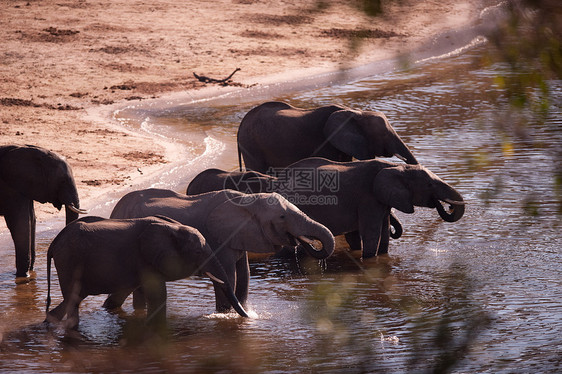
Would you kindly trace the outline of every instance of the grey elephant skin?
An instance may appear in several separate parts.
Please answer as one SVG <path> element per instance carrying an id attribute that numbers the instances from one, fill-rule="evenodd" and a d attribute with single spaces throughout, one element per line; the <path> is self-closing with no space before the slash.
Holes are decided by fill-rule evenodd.
<path id="1" fill-rule="evenodd" d="M 187 187 L 186 195 L 195 195 L 207 192 L 218 191 L 225 189 L 232 189 L 247 193 L 273 192 L 279 190 L 275 187 L 280 185 L 278 178 L 272 175 L 262 173 L 254 171 L 229 171 L 214 168 L 203 171 L 194 177 Z M 403 232 L 403 228 L 398 218 L 391 212 L 390 215 L 390 225 L 392 229 L 389 234 L 394 240 L 400 238 Z M 346 238 L 352 250 L 361 250 L 361 241 L 358 232 L 346 233 Z"/>
<path id="2" fill-rule="evenodd" d="M 207 192 L 230 189 L 245 193 L 257 193 L 268 192 L 270 184 L 274 183 L 278 178 L 263 173 L 250 170 L 243 172 L 233 171 L 231 172 L 215 168 L 211 168 L 203 171 L 193 178 L 189 184 L 186 191 L 186 195 L 195 195 Z"/>
<path id="3" fill-rule="evenodd" d="M 334 237 L 327 228 L 307 216 L 295 206 L 276 193 L 246 194 L 231 190 L 218 191 L 192 196 L 182 195 L 169 190 L 155 189 L 130 192 L 117 203 L 110 218 L 135 218 L 153 215 L 163 215 L 198 229 L 206 239 L 225 269 L 229 283 L 234 286 L 237 298 L 244 306 L 247 300 L 249 285 L 249 266 L 247 252 L 268 253 L 277 251 L 283 246 L 295 246 L 300 243 L 315 258 L 325 258 L 331 255 L 335 246 Z M 215 292 L 217 311 L 225 312 L 231 309 L 221 290 L 215 287 Z M 313 245 L 313 239 L 319 240 L 323 248 L 317 250 Z"/>
<path id="4" fill-rule="evenodd" d="M 64 204 L 66 211 L 66 220 L 67 224 L 78 218 L 78 213 L 86 213 L 79 209 L 79 199 L 71 168 L 60 156 L 48 150 L 34 146 L 5 145 L 0 147 L 0 215 L 3 215 L 15 245 L 16 261 L 16 276 L 21 277 L 27 276 L 28 271 L 33 269 L 35 254 L 35 232 L 36 220 L 33 201 L 44 203 L 51 202 L 59 211 Z"/>
<path id="5" fill-rule="evenodd" d="M 185 278 L 199 273 L 208 275 L 216 286 L 223 290 L 231 304 L 241 316 L 248 316 L 236 298 L 224 270 L 204 238 L 199 231 L 164 217 L 153 217 L 119 220 L 96 217 L 84 217 L 66 226 L 51 243 L 47 254 L 48 274 L 47 322 L 60 322 L 67 315 L 65 323 L 67 328 L 75 328 L 79 322 L 79 304 L 87 295 L 113 294 L 115 300 L 120 300 L 119 306 L 129 294 L 140 287 L 146 296 L 148 309 L 147 320 L 153 326 L 164 326 L 166 318 L 166 282 Z M 55 308 L 49 312 L 50 300 L 50 276 L 52 258 L 54 260 L 64 300 Z M 110 308 L 116 307 L 108 302 L 103 306 Z"/>
<path id="6" fill-rule="evenodd" d="M 305 109 L 297 108 L 283 102 L 267 102 L 250 110 L 241 121 L 237 135 L 239 163 L 242 171 L 242 158 L 247 169 L 265 173 L 270 168 L 286 167 L 295 162 L 308 157 L 321 157 L 341 162 L 351 161 L 353 157 L 360 160 L 370 159 L 378 156 L 389 157 L 396 156 L 410 164 L 418 164 L 417 160 L 407 146 L 392 127 L 383 113 L 374 111 L 359 111 L 335 105 L 321 107 L 313 109 Z"/>
<path id="7" fill-rule="evenodd" d="M 456 222 L 464 215 L 465 203 L 460 193 L 433 173 L 421 165 L 411 165 L 380 160 L 371 160 L 340 163 L 322 158 L 308 158 L 290 165 L 283 173 L 283 178 L 267 175 L 258 176 L 253 171 L 250 178 L 243 178 L 240 172 L 229 173 L 215 170 L 205 171 L 194 178 L 187 191 L 200 192 L 207 188 L 218 188 L 222 185 L 238 181 L 238 189 L 250 188 L 243 182 L 251 179 L 254 186 L 260 184 L 268 192 L 275 191 L 291 200 L 298 194 L 297 206 L 311 218 L 329 228 L 334 235 L 339 235 L 359 231 L 363 258 L 367 258 L 388 252 L 390 229 L 391 208 L 395 208 L 405 213 L 413 213 L 415 206 L 433 208 L 437 210 L 441 218 L 448 222 Z M 311 189 L 300 190 L 295 188 L 299 171 L 308 171 L 317 181 L 319 176 L 331 174 L 337 181 L 337 185 L 325 186 L 315 186 Z M 443 207 L 442 202 L 449 204 L 449 211 Z M 318 201 L 330 202 L 324 204 Z"/>

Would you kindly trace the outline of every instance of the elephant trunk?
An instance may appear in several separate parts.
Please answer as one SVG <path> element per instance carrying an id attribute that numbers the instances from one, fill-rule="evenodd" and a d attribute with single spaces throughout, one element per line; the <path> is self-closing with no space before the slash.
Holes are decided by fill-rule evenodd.
<path id="1" fill-rule="evenodd" d="M 406 163 L 414 165 L 419 164 L 419 163 L 408 147 L 402 142 L 399 147 L 394 153 L 394 155 Z"/>
<path id="2" fill-rule="evenodd" d="M 67 205 L 65 206 L 66 218 L 66 225 L 79 218 L 79 212 L 76 210 L 75 210 L 73 205 Z"/>
<path id="3" fill-rule="evenodd" d="M 403 229 L 401 223 L 397 217 L 391 212 L 390 215 L 390 224 L 394 231 L 390 230 L 390 237 L 394 239 L 396 239 L 400 238 L 403 232 Z"/>
<path id="4" fill-rule="evenodd" d="M 465 209 L 465 202 L 459 194 L 459 199 L 451 200 L 453 199 L 444 199 L 443 201 L 449 204 L 449 211 L 446 211 L 440 201 L 436 199 L 435 203 L 437 211 L 442 219 L 447 222 L 455 222 L 459 220 L 463 216 Z"/>
<path id="5" fill-rule="evenodd" d="M 229 283 L 225 282 L 214 276 L 210 272 L 206 272 L 206 275 L 210 277 L 214 284 L 223 291 L 228 300 L 234 309 L 239 315 L 243 317 L 248 318 L 249 316 L 240 303 L 235 294 L 232 288 Z"/>
<path id="6" fill-rule="evenodd" d="M 80 209 L 79 199 L 77 190 L 73 180 L 67 180 L 65 183 L 63 188 L 59 191 L 59 195 L 58 202 L 53 204 L 60 210 L 61 205 L 65 204 L 66 222 L 67 225 L 78 218 L 80 214 L 86 214 L 87 211 Z"/>
<path id="7" fill-rule="evenodd" d="M 333 252 L 335 248 L 335 239 L 331 232 L 323 225 L 307 217 L 303 221 L 296 225 L 296 229 L 291 231 L 291 235 L 295 237 L 308 254 L 317 259 L 324 259 L 330 256 Z M 312 240 L 318 240 L 321 242 L 322 248 L 317 250 Z"/>

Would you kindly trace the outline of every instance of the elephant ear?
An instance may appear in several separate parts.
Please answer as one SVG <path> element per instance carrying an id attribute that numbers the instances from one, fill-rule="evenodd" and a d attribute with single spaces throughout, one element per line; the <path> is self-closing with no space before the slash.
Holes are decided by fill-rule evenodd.
<path id="1" fill-rule="evenodd" d="M 355 111 L 346 109 L 337 111 L 331 114 L 326 123 L 323 130 L 326 138 L 333 146 L 342 152 L 355 158 L 361 160 L 369 159 L 371 156 L 368 151 L 369 147 L 368 141 L 362 132 L 357 121 L 357 116 L 362 115 Z"/>
<path id="2" fill-rule="evenodd" d="M 61 208 L 62 204 L 59 200 L 59 191 L 62 187 L 66 187 L 63 183 L 65 175 L 72 179 L 72 173 L 63 159 L 55 153 L 39 147 L 29 145 L 27 146 L 10 146 L 7 151 L 2 154 L 0 158 L 0 178 L 9 186 L 27 198 L 43 203 L 50 202 L 54 204 L 57 209 Z M 70 178 L 68 182 L 73 183 Z"/>
<path id="3" fill-rule="evenodd" d="M 214 246 L 227 246 L 233 249 L 261 253 L 267 253 L 275 251 L 274 245 L 265 235 L 260 223 L 259 219 L 246 208 L 250 204 L 258 203 L 257 200 L 250 195 L 245 195 L 232 198 L 216 206 L 209 214 L 205 223 L 209 237 L 207 239 L 212 241 Z"/>
<path id="4" fill-rule="evenodd" d="M 412 200 L 412 194 L 404 178 L 403 168 L 400 166 L 382 169 L 375 177 L 373 183 L 373 189 L 377 200 L 384 204 L 395 208 L 405 213 L 414 213 L 414 206 Z"/>
<path id="5" fill-rule="evenodd" d="M 141 258 L 147 263 L 166 277 L 177 278 L 181 270 L 181 257 L 178 249 L 182 247 L 180 241 L 176 228 L 172 225 L 164 223 L 155 222 L 147 225 L 139 237 L 139 253 Z"/>
<path id="6" fill-rule="evenodd" d="M 41 149 L 31 146 L 22 147 L 20 146 L 12 146 L 9 150 L 3 154 L 0 160 L 0 178 L 10 187 L 28 198 L 44 203 L 48 201 L 51 197 L 47 187 L 50 175 L 46 172 L 53 166 L 49 159 L 49 154 Z M 41 185 L 41 189 L 36 187 Z"/>

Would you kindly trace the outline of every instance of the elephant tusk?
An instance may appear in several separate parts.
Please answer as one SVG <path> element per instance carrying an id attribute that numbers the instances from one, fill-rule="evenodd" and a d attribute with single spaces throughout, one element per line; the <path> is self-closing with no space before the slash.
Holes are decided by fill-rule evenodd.
<path id="1" fill-rule="evenodd" d="M 216 277 L 212 274 L 209 272 L 205 272 L 206 275 L 209 276 L 210 279 L 220 284 L 224 284 L 225 282 Z"/>
<path id="2" fill-rule="evenodd" d="M 299 236 L 298 238 L 299 240 L 311 245 L 313 244 L 313 240 L 307 238 L 303 236 Z"/>
<path id="3" fill-rule="evenodd" d="M 406 162 L 406 158 L 399 154 L 394 154 L 394 156 L 401 160 L 401 161 Z"/>
<path id="4" fill-rule="evenodd" d="M 458 201 L 449 199 L 445 199 L 442 201 L 444 201 L 451 205 L 466 205 L 466 202 L 464 201 Z"/>
<path id="5" fill-rule="evenodd" d="M 89 212 L 86 210 L 77 208 L 72 204 L 68 205 L 67 204 L 68 209 L 74 212 L 74 213 L 81 214 L 86 214 Z"/>
<path id="6" fill-rule="evenodd" d="M 316 251 L 320 251 L 323 249 L 317 249 L 314 244 L 315 244 L 314 240 L 312 240 L 304 236 L 298 236 L 297 238 L 298 240 L 308 244 Z"/>

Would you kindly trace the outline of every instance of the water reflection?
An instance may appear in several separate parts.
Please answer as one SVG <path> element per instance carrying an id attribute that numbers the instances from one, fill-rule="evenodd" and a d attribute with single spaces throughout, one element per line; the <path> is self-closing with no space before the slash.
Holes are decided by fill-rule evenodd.
<path id="1" fill-rule="evenodd" d="M 561 147 L 560 129 L 562 82 L 551 82 L 556 96 L 545 126 L 532 124 L 515 131 L 519 118 L 507 112 L 492 80 L 502 66 L 486 67 L 477 62 L 481 50 L 476 49 L 462 55 L 402 72 L 394 72 L 340 86 L 320 89 L 280 98 L 297 106 L 337 104 L 383 111 L 422 163 L 460 191 L 468 203 L 465 216 L 455 224 L 443 222 L 432 209 L 417 208 L 413 215 L 397 214 L 406 229 L 401 239 L 391 241 L 390 255 L 360 263 L 359 253 L 339 251 L 324 266 L 298 256 L 287 259 L 256 259 L 252 264 L 249 303 L 254 319 L 214 315 L 214 298 L 210 281 L 198 277 L 168 284 L 168 312 L 171 338 L 163 342 L 142 337 L 142 316 L 135 315 L 129 299 L 120 314 L 111 314 L 101 309 L 104 297 L 89 297 L 81 303 L 81 323 L 76 336 L 42 326 L 46 288 L 46 248 L 54 233 L 40 233 L 35 281 L 16 285 L 11 271 L 14 261 L 11 244 L 1 243 L 6 250 L 0 254 L 0 334 L 0 366 L 1 370 L 112 371 L 116 370 L 210 372 L 222 369 L 243 372 L 301 372 L 306 370 L 331 372 L 418 371 L 446 363 L 450 352 L 468 356 L 456 370 L 481 372 L 552 371 L 559 367 L 562 342 L 562 271 L 560 222 L 553 176 L 553 159 Z M 162 112 L 144 109 L 138 114 L 145 126 L 192 148 L 187 156 L 198 160 L 163 178 L 162 183 L 183 192 L 190 178 L 207 167 L 237 168 L 235 131 L 242 117 L 256 102 L 238 105 L 203 107 L 186 105 Z M 62 300 L 55 280 L 53 299 Z M 338 248 L 346 244 L 338 239 Z"/>

